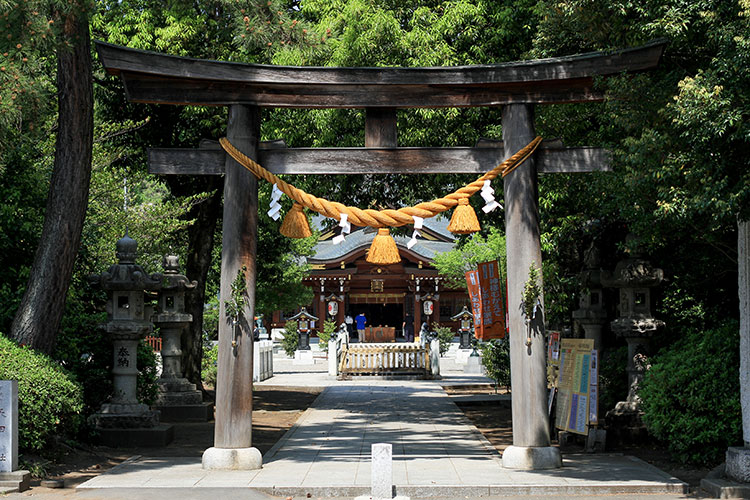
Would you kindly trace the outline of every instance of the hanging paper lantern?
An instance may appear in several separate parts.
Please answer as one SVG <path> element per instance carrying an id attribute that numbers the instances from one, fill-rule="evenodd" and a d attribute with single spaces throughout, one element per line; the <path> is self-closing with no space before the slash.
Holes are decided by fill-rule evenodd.
<path id="1" fill-rule="evenodd" d="M 461 198 L 453 213 L 450 223 L 447 229 L 454 234 L 470 234 L 480 230 L 480 225 L 476 214 L 473 208 L 469 203 L 467 198 Z"/>
<path id="2" fill-rule="evenodd" d="M 285 217 L 280 228 L 280 233 L 286 237 L 295 238 L 305 238 L 311 236 L 312 232 L 309 226 L 308 220 L 303 210 L 304 207 L 298 203 L 294 203 L 293 207 Z"/>
<path id="3" fill-rule="evenodd" d="M 401 261 L 397 246 L 394 239 L 392 237 L 388 228 L 380 228 L 377 235 L 374 239 L 366 257 L 366 261 L 373 264 L 385 265 L 397 263 Z"/>

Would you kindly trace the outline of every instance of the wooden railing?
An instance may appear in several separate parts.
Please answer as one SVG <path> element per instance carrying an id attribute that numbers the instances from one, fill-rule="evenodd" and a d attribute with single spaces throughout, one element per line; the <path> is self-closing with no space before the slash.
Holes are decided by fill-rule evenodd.
<path id="1" fill-rule="evenodd" d="M 411 374 L 427 376 L 430 372 L 429 348 L 414 344 L 352 344 L 344 351 L 340 362 L 339 373 L 343 376 L 355 374 L 360 375 Z"/>

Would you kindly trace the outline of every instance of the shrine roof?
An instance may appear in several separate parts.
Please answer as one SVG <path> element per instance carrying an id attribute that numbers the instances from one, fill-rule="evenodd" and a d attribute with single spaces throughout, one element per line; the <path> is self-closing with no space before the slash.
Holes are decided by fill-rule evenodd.
<path id="1" fill-rule="evenodd" d="M 313 264 L 337 263 L 350 257 L 365 249 L 369 248 L 375 235 L 374 230 L 364 228 L 355 231 L 346 236 L 345 241 L 335 246 L 331 239 L 319 242 L 315 247 L 315 255 L 307 258 L 308 263 Z M 427 261 L 432 261 L 437 254 L 452 250 L 455 244 L 453 241 L 436 241 L 419 238 L 416 245 L 408 250 L 407 246 L 410 236 L 395 235 L 394 239 L 401 253 L 410 253 Z M 431 222 L 439 227 L 439 223 Z M 446 219 L 445 226 L 448 223 Z"/>

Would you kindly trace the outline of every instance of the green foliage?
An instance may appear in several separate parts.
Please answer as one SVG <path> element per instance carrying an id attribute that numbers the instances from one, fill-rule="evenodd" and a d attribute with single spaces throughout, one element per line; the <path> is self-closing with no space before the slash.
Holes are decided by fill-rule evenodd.
<path id="1" fill-rule="evenodd" d="M 156 354 L 152 348 L 145 340 L 141 340 L 138 345 L 137 350 L 137 365 L 139 373 L 137 379 L 137 398 L 139 402 L 150 406 L 156 403 L 158 395 L 157 361 Z"/>
<path id="2" fill-rule="evenodd" d="M 495 227 L 490 227 L 485 236 L 485 231 L 473 234 L 467 238 L 460 240 L 456 246 L 450 251 L 436 254 L 434 264 L 440 276 L 444 278 L 447 286 L 454 289 L 466 289 L 465 273 L 476 268 L 479 263 L 497 260 L 503 282 L 506 278 L 506 254 L 505 237 L 502 231 Z"/>
<path id="3" fill-rule="evenodd" d="M 318 332 L 319 344 L 320 349 L 324 352 L 328 352 L 328 347 L 330 339 L 336 330 L 336 323 L 333 321 L 325 320 L 323 324 L 323 330 Z"/>
<path id="4" fill-rule="evenodd" d="M 507 337 L 502 339 L 493 339 L 487 342 L 480 343 L 479 347 L 482 353 L 482 363 L 488 376 L 495 381 L 495 387 L 502 386 L 508 389 L 511 383 L 509 339 Z"/>
<path id="5" fill-rule="evenodd" d="M 298 325 L 296 321 L 288 321 L 285 325 L 281 345 L 288 357 L 293 357 L 296 350 L 299 344 L 299 335 L 297 329 Z"/>
<path id="6" fill-rule="evenodd" d="M 214 345 L 210 343 L 204 343 L 203 348 L 203 354 L 201 362 L 201 375 L 204 383 L 214 388 L 216 387 L 217 378 L 218 360 L 218 344 Z"/>
<path id="7" fill-rule="evenodd" d="M 617 402 L 625 400 L 629 392 L 627 367 L 628 361 L 628 349 L 626 345 L 615 348 L 610 348 L 605 351 L 600 363 L 599 376 L 599 407 L 601 415 L 614 408 Z"/>
<path id="8" fill-rule="evenodd" d="M 453 340 L 455 335 L 451 328 L 445 326 L 435 325 L 434 330 L 437 335 L 437 339 L 439 340 L 440 354 L 441 356 L 445 355 L 448 351 Z"/>
<path id="9" fill-rule="evenodd" d="M 534 315 L 534 309 L 542 294 L 542 290 L 539 281 L 539 272 L 534 261 L 533 260 L 529 267 L 528 278 L 524 285 L 522 297 L 523 312 L 526 317 L 527 321 L 530 321 Z"/>
<path id="10" fill-rule="evenodd" d="M 699 464 L 716 464 L 722 460 L 727 447 L 741 444 L 741 412 L 739 396 L 739 328 L 737 323 L 732 321 L 714 329 L 689 331 L 682 339 L 653 359 L 651 367 L 646 373 L 639 392 L 642 402 L 643 420 L 652 434 L 667 443 L 674 457 L 682 461 Z"/>
<path id="11" fill-rule="evenodd" d="M 246 304 L 247 286 L 245 273 L 247 272 L 246 266 L 242 266 L 242 268 L 237 271 L 237 275 L 231 284 L 231 292 L 230 299 L 224 301 L 225 311 L 227 319 L 236 323 L 242 315 Z"/>
<path id="12" fill-rule="evenodd" d="M 0 380 L 18 380 L 19 416 L 19 434 L 20 448 L 35 451 L 43 449 L 47 443 L 56 437 L 75 433 L 82 422 L 81 414 L 83 409 L 82 389 L 62 367 L 51 359 L 28 348 L 19 346 L 0 333 Z"/>

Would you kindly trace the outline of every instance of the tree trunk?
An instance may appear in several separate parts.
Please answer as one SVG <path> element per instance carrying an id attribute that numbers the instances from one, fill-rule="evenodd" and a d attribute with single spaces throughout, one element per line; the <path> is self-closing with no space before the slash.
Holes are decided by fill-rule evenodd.
<path id="1" fill-rule="evenodd" d="M 222 178 L 206 179 L 210 185 L 206 186 L 203 191 L 215 190 L 211 197 L 198 205 L 188 216 L 195 219 L 195 223 L 188 229 L 188 252 L 185 273 L 190 279 L 198 282 L 197 286 L 193 292 L 186 295 L 186 312 L 192 315 L 194 321 L 183 331 L 182 340 L 182 364 L 185 378 L 202 390 L 201 365 L 203 352 L 202 347 L 203 318 L 206 282 L 208 273 L 211 267 L 216 225 L 222 209 Z"/>
<path id="2" fill-rule="evenodd" d="M 93 111 L 92 70 L 88 21 L 85 13 L 74 11 L 62 19 L 63 28 L 57 56 L 58 126 L 54 164 L 41 238 L 36 252 L 27 287 L 12 324 L 10 334 L 18 342 L 47 353 L 52 352 L 62 317 L 67 293 L 80 243 L 82 229 L 87 208 L 92 159 Z"/>

